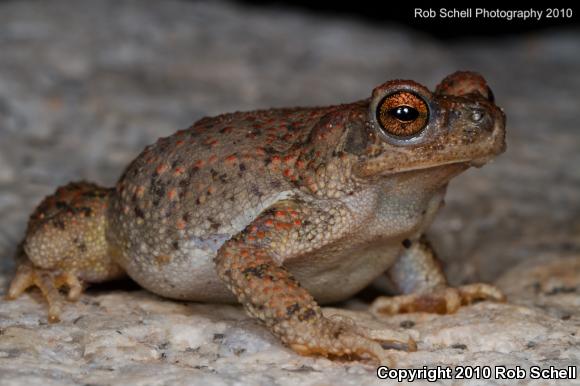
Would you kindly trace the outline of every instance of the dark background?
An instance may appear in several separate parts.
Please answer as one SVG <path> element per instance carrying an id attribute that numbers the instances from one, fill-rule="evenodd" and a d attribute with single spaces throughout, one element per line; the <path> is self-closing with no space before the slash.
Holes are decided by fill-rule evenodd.
<path id="1" fill-rule="evenodd" d="M 580 27 L 579 7 L 562 2 L 548 2 L 536 5 L 531 3 L 527 6 L 518 5 L 510 6 L 504 2 L 498 5 L 491 2 L 476 4 L 469 2 L 446 2 L 439 4 L 432 2 L 422 2 L 401 0 L 397 1 L 368 2 L 362 1 L 335 2 L 301 0 L 295 1 L 273 0 L 237 0 L 238 3 L 259 7 L 280 8 L 329 16 L 348 17 L 379 26 L 385 23 L 395 23 L 435 37 L 442 40 L 468 39 L 475 37 L 496 37 L 525 34 L 529 32 L 568 26 Z M 490 9 L 498 8 L 503 10 L 514 9 L 523 10 L 532 8 L 540 10 L 547 8 L 571 8 L 575 11 L 572 19 L 546 19 L 544 15 L 541 20 L 524 20 L 514 19 L 510 21 L 501 19 L 439 19 L 423 19 L 414 17 L 414 8 L 433 9 L 437 12 L 439 8 L 451 8 L 464 9 L 468 7 L 472 8 L 483 7 Z"/>

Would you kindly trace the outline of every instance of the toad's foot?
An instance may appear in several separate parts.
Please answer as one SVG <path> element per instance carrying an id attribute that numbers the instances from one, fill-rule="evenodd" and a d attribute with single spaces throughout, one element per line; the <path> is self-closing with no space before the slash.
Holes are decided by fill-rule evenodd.
<path id="1" fill-rule="evenodd" d="M 330 358 L 341 358 L 349 360 L 358 359 L 369 360 L 391 367 L 395 366 L 394 355 L 384 347 L 397 348 L 406 348 L 412 351 L 416 351 L 416 343 L 406 335 L 387 330 L 371 330 L 358 326 L 330 319 L 321 318 L 309 323 L 289 321 L 283 322 L 273 328 L 280 335 L 283 342 L 301 355 L 318 355 Z"/>
<path id="2" fill-rule="evenodd" d="M 68 287 L 68 300 L 77 302 L 83 290 L 83 284 L 75 275 L 71 274 L 36 268 L 30 262 L 24 262 L 19 266 L 15 276 L 8 290 L 7 299 L 12 300 L 17 298 L 30 287 L 35 286 L 39 288 L 47 301 L 49 306 L 48 315 L 48 321 L 52 323 L 59 321 L 63 308 L 63 296 L 59 293 L 59 288 L 64 286 Z"/>
<path id="3" fill-rule="evenodd" d="M 380 343 L 383 348 L 388 349 L 404 350 L 406 351 L 413 352 L 417 350 L 416 342 L 406 333 L 400 333 L 389 329 L 381 328 L 370 328 L 355 322 L 349 317 L 341 314 L 334 314 L 328 317 L 331 321 L 342 324 L 348 328 L 352 329 L 356 334 L 366 338 Z"/>
<path id="4" fill-rule="evenodd" d="M 479 300 L 491 300 L 501 302 L 507 301 L 505 295 L 495 286 L 483 283 L 475 283 L 454 288 L 452 287 L 447 287 L 426 292 L 389 297 L 378 297 L 372 304 L 370 308 L 371 312 L 378 315 L 418 312 L 426 312 L 442 314 L 454 313 L 463 305 L 467 305 Z"/>

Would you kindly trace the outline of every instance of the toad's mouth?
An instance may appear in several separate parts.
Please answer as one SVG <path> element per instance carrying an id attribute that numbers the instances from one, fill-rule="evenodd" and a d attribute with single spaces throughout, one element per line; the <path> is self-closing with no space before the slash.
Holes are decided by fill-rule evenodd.
<path id="1" fill-rule="evenodd" d="M 492 154 L 485 156 L 470 160 L 471 161 L 466 162 L 468 166 L 473 167 L 480 168 L 489 162 L 494 158 L 495 158 L 495 154 Z"/>
<path id="2" fill-rule="evenodd" d="M 458 170 L 459 172 L 467 169 L 471 167 L 481 168 L 483 166 L 488 163 L 496 157 L 496 153 L 491 153 L 474 158 L 456 159 L 451 159 L 447 161 L 440 161 L 432 163 L 428 162 L 424 163 L 420 162 L 414 164 L 410 164 L 405 167 L 399 167 L 391 169 L 385 168 L 378 170 L 374 173 L 367 169 L 359 169 L 356 173 L 360 176 L 364 176 L 368 177 L 372 175 L 383 177 L 387 177 L 396 174 L 417 171 L 432 170 L 444 168 L 452 168 Z"/>

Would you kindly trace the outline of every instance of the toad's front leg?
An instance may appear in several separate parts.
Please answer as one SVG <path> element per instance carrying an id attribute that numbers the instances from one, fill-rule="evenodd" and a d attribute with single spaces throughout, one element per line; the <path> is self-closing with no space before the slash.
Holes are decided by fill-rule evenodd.
<path id="1" fill-rule="evenodd" d="M 389 270 L 387 274 L 391 282 L 402 295 L 390 297 L 378 297 L 371 306 L 371 312 L 378 314 L 393 314 L 415 312 L 429 312 L 443 314 L 456 312 L 463 305 L 470 304 L 478 300 L 492 300 L 501 302 L 505 301 L 505 295 L 495 286 L 483 283 L 475 283 L 457 287 L 449 287 L 441 266 L 429 242 L 424 237 L 417 240 L 405 240 L 404 245 L 405 249 L 396 262 Z"/>
<path id="2" fill-rule="evenodd" d="M 262 321 L 272 333 L 281 339 L 287 345 L 302 355 L 321 355 L 327 357 L 370 358 L 382 363 L 392 365 L 392 359 L 380 344 L 384 343 L 412 348 L 415 346 L 413 341 L 395 332 L 374 335 L 368 330 L 345 322 L 324 317 L 319 306 L 314 299 L 297 281 L 288 270 L 275 261 L 273 247 L 279 251 L 297 244 L 300 234 L 305 234 L 300 218 L 305 214 L 300 211 L 285 206 L 268 210 L 243 231 L 224 245 L 218 253 L 215 260 L 218 275 L 244 306 L 250 315 Z M 299 248 L 304 248 L 309 242 L 305 239 Z"/>

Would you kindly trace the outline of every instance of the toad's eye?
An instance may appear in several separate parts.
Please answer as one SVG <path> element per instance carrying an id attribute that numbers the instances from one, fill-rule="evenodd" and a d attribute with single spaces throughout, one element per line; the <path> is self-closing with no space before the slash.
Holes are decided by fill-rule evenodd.
<path id="1" fill-rule="evenodd" d="M 410 106 L 399 106 L 388 111 L 388 114 L 402 122 L 408 122 L 416 120 L 419 116 L 419 112 L 414 108 Z"/>
<path id="2" fill-rule="evenodd" d="M 389 135 L 401 138 L 411 137 L 419 133 L 427 126 L 429 113 L 429 109 L 427 104 L 422 98 L 411 92 L 403 91 L 388 95 L 380 102 L 376 112 L 378 121 L 382 129 Z"/>

